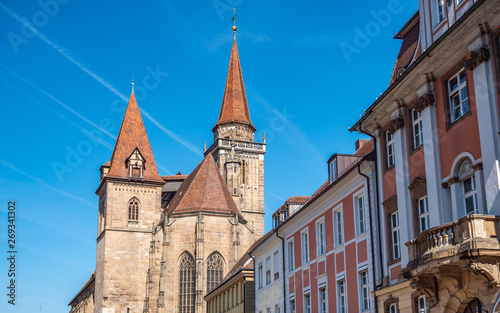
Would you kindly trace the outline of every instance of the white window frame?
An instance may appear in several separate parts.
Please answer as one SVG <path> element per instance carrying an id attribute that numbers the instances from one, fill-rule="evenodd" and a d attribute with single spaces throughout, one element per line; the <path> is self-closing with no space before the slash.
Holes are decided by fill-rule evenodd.
<path id="1" fill-rule="evenodd" d="M 417 200 L 418 213 L 419 217 L 418 220 L 420 233 L 430 228 L 430 220 L 429 213 L 428 200 L 427 196 L 425 196 Z"/>
<path id="2" fill-rule="evenodd" d="M 325 222 L 324 217 L 316 222 L 316 234 L 317 252 L 317 256 L 325 255 L 326 251 L 326 239 L 325 226 Z"/>
<path id="3" fill-rule="evenodd" d="M 319 313 L 328 313 L 328 293 L 326 283 L 322 283 L 324 284 L 320 284 L 318 288 L 318 302 L 319 306 L 318 307 Z M 324 299 L 321 297 L 323 297 L 322 290 L 324 290 Z"/>
<path id="4" fill-rule="evenodd" d="M 329 166 L 330 168 L 330 183 L 334 182 L 338 177 L 338 165 L 337 158 L 333 159 L 335 160 L 332 160 Z"/>
<path id="5" fill-rule="evenodd" d="M 362 312 L 371 310 L 370 309 L 370 294 L 369 277 L 368 270 L 366 269 L 362 269 L 364 270 L 359 271 L 358 275 L 359 281 L 359 294 L 360 308 Z"/>
<path id="6" fill-rule="evenodd" d="M 272 283 L 271 275 L 271 257 L 272 256 L 268 255 L 265 260 L 266 268 L 265 274 L 266 280 L 266 286 Z"/>
<path id="7" fill-rule="evenodd" d="M 342 205 L 340 205 L 333 210 L 333 223 L 334 227 L 335 247 L 343 246 L 342 245 L 344 244 L 343 223 L 343 218 Z"/>
<path id="8" fill-rule="evenodd" d="M 419 296 L 417 300 L 418 306 L 418 313 L 428 313 L 428 307 L 427 300 L 425 295 L 421 295 L 423 296 Z M 424 301 L 421 301 L 422 300 Z"/>
<path id="9" fill-rule="evenodd" d="M 461 181 L 461 186 L 463 194 L 463 202 L 465 215 L 473 214 L 477 214 L 478 212 L 477 195 L 477 186 L 475 174 L 472 175 L 465 178 Z M 470 199 L 468 198 L 472 198 L 473 211 L 469 213 L 467 206 L 467 199 Z M 465 182 L 470 179 L 471 181 L 472 188 L 470 191 L 466 192 L 465 187 Z"/>
<path id="10" fill-rule="evenodd" d="M 389 131 L 385 132 L 386 146 L 386 154 L 387 164 L 387 168 L 391 168 L 395 163 L 394 141 L 394 134 L 390 133 Z"/>
<path id="11" fill-rule="evenodd" d="M 391 238 L 392 250 L 392 254 L 393 260 L 395 260 L 401 257 L 400 236 L 399 216 L 399 212 L 397 211 L 390 215 Z"/>
<path id="12" fill-rule="evenodd" d="M 258 265 L 258 288 L 259 290 L 263 288 L 263 262 L 261 261 Z"/>
<path id="13" fill-rule="evenodd" d="M 275 250 L 273 254 L 273 275 L 274 281 L 275 281 L 280 278 L 279 271 L 280 266 L 279 268 L 280 261 L 279 250 Z"/>
<path id="14" fill-rule="evenodd" d="M 389 307 L 389 313 L 398 313 L 397 304 L 391 304 Z"/>
<path id="15" fill-rule="evenodd" d="M 411 113 L 412 122 L 413 136 L 413 148 L 415 149 L 419 147 L 423 144 L 423 138 L 422 121 L 422 117 L 421 112 L 417 112 L 416 110 L 412 110 Z"/>
<path id="16" fill-rule="evenodd" d="M 295 296 L 289 298 L 290 313 L 295 313 L 296 311 L 296 305 Z"/>
<path id="17" fill-rule="evenodd" d="M 310 313 L 312 312 L 311 303 L 311 295 L 310 290 L 308 290 L 304 292 L 304 297 L 303 295 L 304 300 L 304 304 L 303 302 L 304 308 L 304 313 Z"/>
<path id="18" fill-rule="evenodd" d="M 354 195 L 354 204 L 356 220 L 356 235 L 360 235 L 366 232 L 367 230 L 367 223 L 366 214 L 365 201 L 363 192 L 360 192 Z M 361 207 L 360 204 L 360 200 L 361 202 Z"/>
<path id="19" fill-rule="evenodd" d="M 274 313 L 280 313 L 280 308 L 279 304 L 275 304 L 274 311 Z"/>
<path id="20" fill-rule="evenodd" d="M 341 279 L 337 280 L 337 312 L 340 313 L 348 313 L 347 296 L 346 286 L 346 282 L 345 277 Z M 341 299 L 343 299 L 344 306 L 342 308 L 341 303 Z"/>
<path id="21" fill-rule="evenodd" d="M 288 247 L 287 245 L 288 251 L 288 270 L 289 272 L 293 272 L 295 270 L 294 263 L 294 242 L 295 241 L 292 240 L 288 241 Z"/>
<path id="22" fill-rule="evenodd" d="M 310 259 L 309 250 L 309 236 L 308 229 L 305 229 L 305 230 L 301 232 L 301 239 L 302 265 L 309 263 Z"/>
<path id="23" fill-rule="evenodd" d="M 440 3 L 440 0 L 434 0 L 435 2 L 435 14 L 436 12 L 435 19 L 435 26 L 436 26 L 446 19 L 446 9 L 447 5 L 445 2 L 442 6 Z M 440 11 L 441 8 L 441 13 Z"/>
<path id="24" fill-rule="evenodd" d="M 450 117 L 450 123 L 452 124 L 458 120 L 468 112 L 470 111 L 470 99 L 467 87 L 467 71 L 463 68 L 460 70 L 446 81 L 446 87 L 448 91 L 448 106 Z M 451 90 L 451 81 L 455 79 L 457 80 L 457 87 Z M 459 115 L 455 117 L 455 110 L 459 109 Z M 459 103 L 458 105 L 455 105 L 454 99 L 458 99 Z M 463 74 L 463 82 L 460 81 L 460 75 Z M 462 90 L 465 90 L 466 97 L 462 94 Z M 465 103 L 468 108 L 465 109 Z"/>

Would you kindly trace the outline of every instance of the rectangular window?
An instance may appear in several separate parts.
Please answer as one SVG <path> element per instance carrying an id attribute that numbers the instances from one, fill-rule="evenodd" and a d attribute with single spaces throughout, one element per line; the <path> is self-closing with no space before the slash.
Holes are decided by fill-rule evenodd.
<path id="1" fill-rule="evenodd" d="M 337 165 L 337 159 L 334 159 L 330 164 L 330 183 L 336 180 L 337 180 L 338 176 Z"/>
<path id="2" fill-rule="evenodd" d="M 365 270 L 359 273 L 360 295 L 360 303 L 361 311 L 366 311 L 370 309 L 370 302 L 369 283 L 368 272 L 369 271 Z"/>
<path id="3" fill-rule="evenodd" d="M 422 124 L 422 119 L 421 112 L 418 112 L 414 110 L 411 111 L 412 116 L 413 136 L 413 148 L 415 149 L 422 145 L 423 141 Z"/>
<path id="4" fill-rule="evenodd" d="M 319 313 L 327 313 L 328 308 L 327 305 L 327 297 L 326 286 L 323 285 L 323 286 L 319 288 L 319 304 L 320 306 L 319 311 L 320 309 Z"/>
<path id="5" fill-rule="evenodd" d="M 438 24 L 442 21 L 444 20 L 445 16 L 446 1 L 436 0 L 435 0 L 436 2 L 437 8 L 436 6 L 437 12 L 437 17 L 436 24 Z"/>
<path id="6" fill-rule="evenodd" d="M 275 251 L 274 254 L 273 258 L 274 268 L 274 280 L 280 279 L 279 278 L 279 255 L 278 251 Z"/>
<path id="7" fill-rule="evenodd" d="M 337 281 L 337 296 L 338 302 L 337 300 L 338 306 L 338 313 L 347 313 L 347 305 L 346 292 L 345 281 L 344 279 Z"/>
<path id="8" fill-rule="evenodd" d="M 306 293 L 305 295 L 304 293 L 304 313 L 311 313 L 311 300 L 310 293 Z"/>
<path id="9" fill-rule="evenodd" d="M 324 221 L 321 221 L 316 224 L 317 231 L 316 235 L 317 235 L 316 241 L 317 239 L 317 246 L 318 256 L 322 255 L 326 252 L 325 233 L 325 225 Z"/>
<path id="10" fill-rule="evenodd" d="M 262 289 L 263 287 L 263 266 L 262 261 L 260 264 L 259 262 L 258 271 L 258 283 L 259 289 Z"/>
<path id="11" fill-rule="evenodd" d="M 418 313 L 428 313 L 428 308 L 426 298 L 425 296 L 420 296 L 418 299 Z"/>
<path id="12" fill-rule="evenodd" d="M 271 313 L 271 308 L 266 308 L 266 313 Z"/>
<path id="13" fill-rule="evenodd" d="M 366 232 L 366 228 L 365 211 L 363 198 L 363 194 L 355 198 L 355 203 L 357 215 L 357 224 L 358 228 L 357 230 L 359 235 L 365 232 Z"/>
<path id="14" fill-rule="evenodd" d="M 271 283 L 271 260 L 269 255 L 266 259 L 266 285 L 267 285 Z"/>
<path id="15" fill-rule="evenodd" d="M 278 304 L 275 305 L 274 313 L 280 313 L 280 308 Z"/>
<path id="16" fill-rule="evenodd" d="M 391 214 L 390 218 L 391 222 L 392 246 L 392 254 L 393 260 L 400 258 L 400 236 L 399 221 L 398 212 Z"/>
<path id="17" fill-rule="evenodd" d="M 389 308 L 389 313 L 398 313 L 397 306 L 396 304 L 391 304 Z"/>
<path id="18" fill-rule="evenodd" d="M 470 110 L 469 103 L 466 78 L 466 72 L 464 68 L 455 75 L 447 81 L 449 106 L 450 122 L 451 124 L 457 120 Z"/>
<path id="19" fill-rule="evenodd" d="M 471 175 L 473 176 L 464 179 L 462 183 L 463 187 L 464 202 L 465 210 L 466 214 L 476 214 L 478 213 L 477 204 L 477 197 L 476 190 L 475 175 Z"/>
<path id="20" fill-rule="evenodd" d="M 389 132 L 386 132 L 386 146 L 387 164 L 387 168 L 388 168 L 392 167 L 395 163 L 394 146 L 394 135 Z"/>
<path id="21" fill-rule="evenodd" d="M 307 232 L 303 232 L 302 235 L 302 264 L 305 264 L 309 262 L 309 249 L 308 234 Z"/>
<path id="22" fill-rule="evenodd" d="M 288 268 L 290 272 L 294 270 L 294 245 L 293 241 L 289 241 L 291 242 L 288 242 Z"/>
<path id="23" fill-rule="evenodd" d="M 336 246 L 342 245 L 343 243 L 343 227 L 342 214 L 342 210 L 340 209 L 334 212 L 335 241 Z"/>
<path id="24" fill-rule="evenodd" d="M 290 313 L 294 313 L 296 312 L 295 299 L 290 299 L 289 303 L 290 305 Z"/>
<path id="25" fill-rule="evenodd" d="M 428 201 L 427 196 L 424 197 L 419 199 L 418 200 L 419 220 L 419 224 L 420 232 L 422 232 L 430 228 Z"/>

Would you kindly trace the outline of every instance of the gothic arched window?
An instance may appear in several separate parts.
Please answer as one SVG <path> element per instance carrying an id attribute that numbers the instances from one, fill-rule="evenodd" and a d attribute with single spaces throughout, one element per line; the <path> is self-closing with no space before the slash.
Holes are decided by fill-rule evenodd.
<path id="1" fill-rule="evenodd" d="M 128 208 L 128 220 L 131 221 L 137 221 L 140 219 L 138 218 L 139 212 L 139 201 L 138 199 L 134 197 L 129 201 Z"/>
<path id="2" fill-rule="evenodd" d="M 195 307 L 195 262 L 193 258 L 189 253 L 185 252 L 180 258 L 179 273 L 179 313 L 194 313 Z"/>
<path id="3" fill-rule="evenodd" d="M 222 280 L 223 276 L 224 265 L 224 261 L 222 257 L 218 252 L 214 252 L 208 257 L 207 262 L 207 293 L 211 292 L 219 283 Z"/>

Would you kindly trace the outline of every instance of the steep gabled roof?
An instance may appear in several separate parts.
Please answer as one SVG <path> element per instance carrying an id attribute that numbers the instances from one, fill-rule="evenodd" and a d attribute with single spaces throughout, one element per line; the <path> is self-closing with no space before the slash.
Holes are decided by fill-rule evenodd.
<path id="1" fill-rule="evenodd" d="M 233 41 L 232 49 L 229 66 L 224 94 L 221 108 L 218 120 L 214 128 L 220 125 L 228 123 L 238 123 L 248 125 L 255 130 L 255 128 L 251 121 L 250 116 L 243 80 L 240 62 L 238 52 L 236 41 Z"/>
<path id="2" fill-rule="evenodd" d="M 201 211 L 205 212 L 229 214 L 233 215 L 238 214 L 243 221 L 243 219 L 229 191 L 213 158 L 212 154 L 208 154 L 185 180 L 179 188 L 175 195 L 166 208 L 166 214 L 196 213 Z"/>
<path id="3" fill-rule="evenodd" d="M 126 161 L 137 147 L 141 155 L 145 160 L 143 174 L 144 180 L 151 181 L 163 182 L 158 173 L 152 151 L 138 105 L 133 92 L 130 97 L 118 137 L 115 146 L 111 159 L 110 170 L 106 177 L 125 178 L 129 178 L 128 171 L 126 165 Z"/>
<path id="4" fill-rule="evenodd" d="M 403 40 L 391 77 L 390 85 L 394 83 L 401 75 L 402 71 L 406 70 L 411 64 L 414 60 L 415 52 L 417 48 L 419 36 L 419 15 L 417 11 L 412 17 L 405 25 L 397 34 L 394 38 Z"/>

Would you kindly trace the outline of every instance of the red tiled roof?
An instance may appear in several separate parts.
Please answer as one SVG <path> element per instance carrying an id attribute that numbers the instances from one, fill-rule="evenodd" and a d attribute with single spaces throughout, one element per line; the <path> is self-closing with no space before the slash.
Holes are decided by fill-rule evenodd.
<path id="1" fill-rule="evenodd" d="M 193 213 L 202 211 L 216 213 L 238 214 L 243 219 L 229 191 L 213 158 L 212 154 L 208 154 L 184 181 L 166 208 L 167 214 Z"/>
<path id="2" fill-rule="evenodd" d="M 237 46 L 236 42 L 234 40 L 232 47 L 231 55 L 224 94 L 221 109 L 218 120 L 214 128 L 220 125 L 228 123 L 239 123 L 247 125 L 255 129 L 251 121 L 250 116 L 243 80 Z"/>
<path id="3" fill-rule="evenodd" d="M 144 180 L 151 181 L 163 182 L 158 173 L 157 169 L 151 148 L 143 121 L 134 95 L 132 92 L 121 127 L 115 147 L 112 155 L 110 169 L 107 177 L 129 178 L 128 170 L 125 164 L 126 161 L 134 151 L 137 148 L 142 156 L 145 160 L 145 168 L 143 171 L 143 176 Z"/>
<path id="4" fill-rule="evenodd" d="M 161 176 L 162 179 L 166 181 L 173 181 L 184 180 L 189 176 L 187 175 L 182 175 L 179 174 L 175 175 L 171 175 Z"/>
<path id="5" fill-rule="evenodd" d="M 395 38 L 403 40 L 391 77 L 390 85 L 394 83 L 399 77 L 398 72 L 402 69 L 408 67 L 412 62 L 414 57 L 418 42 L 419 36 L 419 28 L 418 13 L 416 18 L 415 15 L 396 36 Z M 415 21 L 415 17 L 417 20 Z"/>
<path id="6" fill-rule="evenodd" d="M 355 153 L 354 155 L 359 156 L 363 156 L 373 151 L 373 140 L 369 140 L 363 144 Z"/>
<path id="7" fill-rule="evenodd" d="M 293 196 L 286 200 L 286 202 L 291 203 L 304 203 L 308 201 L 310 197 L 311 196 Z"/>

